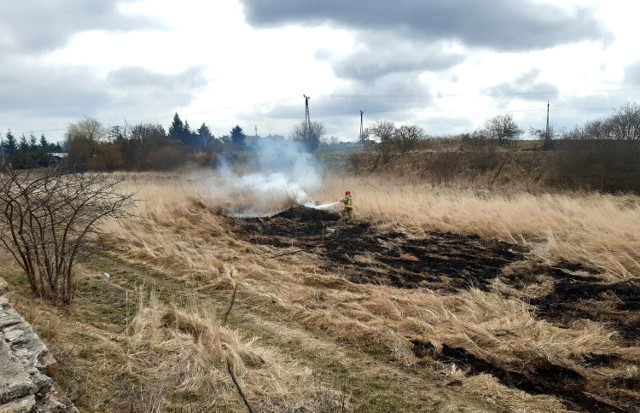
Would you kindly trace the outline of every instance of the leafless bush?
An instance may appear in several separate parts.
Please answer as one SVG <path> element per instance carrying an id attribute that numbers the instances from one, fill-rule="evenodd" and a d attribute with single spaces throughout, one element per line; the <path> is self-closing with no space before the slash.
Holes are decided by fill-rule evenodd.
<path id="1" fill-rule="evenodd" d="M 606 192 L 631 192 L 640 193 L 640 142 L 631 140 L 620 140 L 598 139 L 576 140 L 567 139 L 556 141 L 553 149 L 557 148 L 555 156 L 549 159 L 547 183 L 557 187 L 576 189 L 588 189 Z"/>
<path id="2" fill-rule="evenodd" d="M 463 155 L 459 152 L 442 152 L 434 154 L 427 159 L 424 172 L 431 177 L 432 183 L 439 184 L 453 180 L 461 172 L 460 167 L 460 160 Z"/>
<path id="3" fill-rule="evenodd" d="M 472 180 L 478 177 L 488 174 L 497 176 L 508 158 L 502 152 L 492 151 L 463 152 L 459 151 L 444 151 L 440 152 L 436 152 L 425 155 L 425 163 L 423 167 L 423 174 L 431 178 L 432 183 L 437 184 L 447 183 L 459 179 L 465 179 Z"/>
<path id="4" fill-rule="evenodd" d="M 58 304 L 69 304 L 73 298 L 74 286 L 72 274 L 73 265 L 87 252 L 87 235 L 96 232 L 96 223 L 104 217 L 119 217 L 132 202 L 131 196 L 118 193 L 117 186 L 120 181 L 105 174 L 82 174 L 59 167 L 45 170 L 18 170 L 4 167 L 0 185 L 0 241 L 26 273 L 32 290 L 35 295 L 49 299 Z"/>
<path id="5" fill-rule="evenodd" d="M 146 160 L 142 164 L 144 169 L 160 171 L 164 171 L 171 170 L 185 163 L 187 157 L 185 151 L 179 147 L 175 146 L 164 146 L 149 154 Z"/>

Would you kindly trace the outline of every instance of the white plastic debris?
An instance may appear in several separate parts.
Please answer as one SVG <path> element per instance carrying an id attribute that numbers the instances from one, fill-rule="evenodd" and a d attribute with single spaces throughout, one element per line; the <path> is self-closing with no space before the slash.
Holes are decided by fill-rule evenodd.
<path id="1" fill-rule="evenodd" d="M 103 275 L 103 279 L 108 280 L 110 279 L 110 274 L 106 272 L 104 272 Z"/>

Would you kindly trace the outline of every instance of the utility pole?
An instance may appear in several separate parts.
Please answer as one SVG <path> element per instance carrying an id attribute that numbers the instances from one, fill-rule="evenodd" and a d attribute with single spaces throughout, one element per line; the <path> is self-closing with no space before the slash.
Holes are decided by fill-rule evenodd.
<path id="1" fill-rule="evenodd" d="M 311 150 L 313 144 L 312 141 L 312 132 L 310 116 L 309 109 L 309 103 L 310 97 L 305 94 L 303 94 L 305 101 L 305 119 L 302 126 L 303 137 L 302 137 L 304 145 L 306 146 L 308 150 Z"/>
<path id="2" fill-rule="evenodd" d="M 548 136 L 550 129 L 549 120 L 550 102 L 551 101 L 548 101 L 547 110 L 546 127 L 546 133 Z"/>
<path id="3" fill-rule="evenodd" d="M 306 95 L 303 94 L 303 96 L 305 100 L 305 123 L 307 128 L 310 128 L 311 121 L 310 120 L 309 107 L 309 103 L 310 97 Z"/>
<path id="4" fill-rule="evenodd" d="M 550 101 L 548 101 L 547 107 L 547 111 L 546 126 L 543 147 L 546 150 L 550 150 L 552 147 L 552 143 L 550 125 L 549 119 L 550 117 Z"/>
<path id="5" fill-rule="evenodd" d="M 363 143 L 364 143 L 364 137 L 363 120 L 363 115 L 364 113 L 361 109 L 360 112 L 360 142 Z"/>

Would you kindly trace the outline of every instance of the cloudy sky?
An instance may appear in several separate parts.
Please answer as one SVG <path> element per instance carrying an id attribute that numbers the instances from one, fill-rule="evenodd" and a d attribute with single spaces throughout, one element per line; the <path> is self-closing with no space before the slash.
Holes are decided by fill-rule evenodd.
<path id="1" fill-rule="evenodd" d="M 352 141 L 359 135 L 361 109 L 364 113 L 365 126 L 377 120 L 391 120 L 399 124 L 419 124 L 431 135 L 453 134 L 480 128 L 488 117 L 511 112 L 522 129 L 544 128 L 547 100 L 551 101 L 551 121 L 557 128 L 572 128 L 588 120 L 606 117 L 627 101 L 640 101 L 639 1 L 633 0 L 321 0 L 25 0 L 0 2 L 0 135 L 10 129 L 16 135 L 43 134 L 53 141 L 62 140 L 69 124 L 91 116 L 106 126 L 152 122 L 168 127 L 176 111 L 195 128 L 205 122 L 216 136 L 226 134 L 238 123 L 248 133 L 289 135 L 293 125 L 304 118 L 304 94 L 309 95 L 311 119 L 324 122 L 328 135 Z"/>

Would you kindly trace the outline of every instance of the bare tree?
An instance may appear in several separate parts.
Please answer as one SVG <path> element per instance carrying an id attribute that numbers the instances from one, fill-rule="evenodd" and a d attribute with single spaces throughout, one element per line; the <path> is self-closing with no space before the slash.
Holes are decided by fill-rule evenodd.
<path id="1" fill-rule="evenodd" d="M 563 139 L 584 140 L 609 140 L 632 141 L 640 141 L 640 103 L 628 102 L 615 110 L 610 117 L 603 119 L 589 121 L 582 127 L 577 127 L 572 131 L 563 134 Z"/>
<path id="2" fill-rule="evenodd" d="M 320 144 L 322 137 L 326 134 L 324 125 L 318 121 L 302 121 L 295 126 L 292 135 L 292 139 L 303 143 L 305 147 L 309 152 L 313 152 L 317 150 Z"/>
<path id="3" fill-rule="evenodd" d="M 485 122 L 485 130 L 488 136 L 493 139 L 497 139 L 499 145 L 518 138 L 524 132 L 518 127 L 511 114 L 502 114 L 489 119 Z"/>
<path id="4" fill-rule="evenodd" d="M 381 121 L 374 122 L 372 126 L 367 129 L 367 135 L 373 135 L 379 138 L 383 142 L 390 142 L 392 139 L 395 132 L 396 127 L 394 122 L 385 120 Z"/>
<path id="5" fill-rule="evenodd" d="M 379 147 L 383 157 L 383 161 L 388 161 L 392 150 L 393 144 L 393 140 L 396 128 L 394 122 L 385 120 L 375 122 L 371 127 L 367 128 L 367 134 L 369 134 L 378 137 L 380 141 Z"/>
<path id="6" fill-rule="evenodd" d="M 0 242 L 11 254 L 27 275 L 32 290 L 35 295 L 49 299 L 57 304 L 69 304 L 73 298 L 74 286 L 72 271 L 74 264 L 88 253 L 88 236 L 96 232 L 96 224 L 105 217 L 120 217 L 133 202 L 131 194 L 121 194 L 117 187 L 121 181 L 104 174 L 84 174 L 67 171 L 61 167 L 45 170 L 16 170 L 5 167 L 2 171 L 0 186 Z"/>
<path id="7" fill-rule="evenodd" d="M 594 120 L 587 122 L 579 135 L 580 138 L 584 140 L 601 139 L 606 139 L 610 138 L 612 134 L 610 125 L 608 121 L 604 120 Z"/>
<path id="8" fill-rule="evenodd" d="M 419 141 L 424 139 L 425 135 L 423 129 L 416 125 L 403 125 L 396 129 L 393 135 L 393 141 L 395 145 L 399 148 L 402 153 L 404 153 L 414 148 Z"/>
<path id="9" fill-rule="evenodd" d="M 91 118 L 87 118 L 79 122 L 70 124 L 65 135 L 69 153 L 67 159 L 70 164 L 82 168 L 91 168 L 95 157 L 98 151 L 99 143 L 107 138 L 109 131 L 102 126 L 96 119 Z"/>
<path id="10" fill-rule="evenodd" d="M 615 111 L 614 115 L 609 118 L 607 122 L 609 127 L 610 137 L 614 139 L 627 140 L 640 140 L 640 104 L 631 102 L 628 102 Z"/>
<path id="11" fill-rule="evenodd" d="M 99 142 L 105 139 L 108 135 L 108 130 L 103 127 L 100 122 L 93 118 L 87 118 L 83 120 L 69 125 L 65 136 L 68 140 L 72 141 L 80 138 L 89 140 L 95 142 Z"/>

